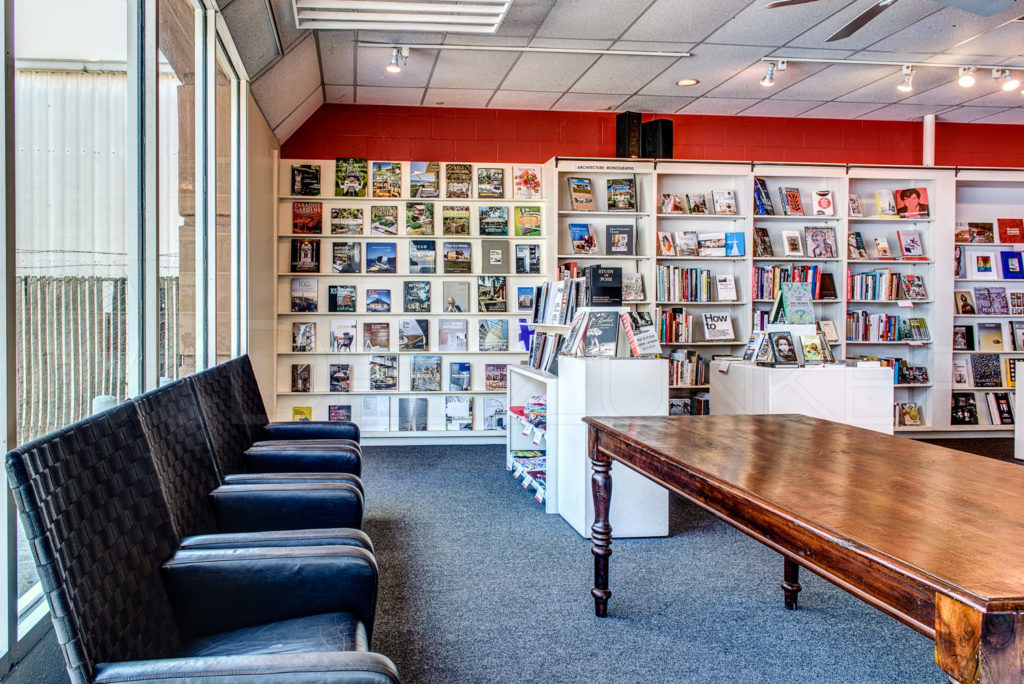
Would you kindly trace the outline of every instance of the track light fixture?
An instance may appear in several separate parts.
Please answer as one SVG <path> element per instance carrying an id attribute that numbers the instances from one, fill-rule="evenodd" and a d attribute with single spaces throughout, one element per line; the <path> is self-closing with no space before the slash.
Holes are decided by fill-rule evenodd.
<path id="1" fill-rule="evenodd" d="M 392 50 L 392 56 L 385 68 L 387 72 L 396 74 L 401 72 L 403 66 L 406 62 L 409 54 L 409 47 L 394 47 Z"/>
<path id="2" fill-rule="evenodd" d="M 969 66 L 959 67 L 958 74 L 959 74 L 958 83 L 961 87 L 969 88 L 975 85 L 975 78 L 974 76 L 975 68 Z"/>
<path id="3" fill-rule="evenodd" d="M 787 63 L 786 60 L 778 60 L 774 61 L 770 61 L 765 74 L 760 81 L 760 84 L 765 87 L 770 87 L 774 85 L 774 75 L 776 71 L 785 71 L 787 67 Z"/>
<path id="4" fill-rule="evenodd" d="M 903 80 L 896 88 L 901 92 L 912 92 L 913 88 L 913 79 L 914 71 L 912 66 L 908 65 L 904 65 L 902 68 Z"/>
<path id="5" fill-rule="evenodd" d="M 994 69 L 992 71 L 992 77 L 1001 83 L 1001 89 L 1008 92 L 1018 88 L 1021 84 L 1020 80 L 1012 75 L 1009 69 Z"/>

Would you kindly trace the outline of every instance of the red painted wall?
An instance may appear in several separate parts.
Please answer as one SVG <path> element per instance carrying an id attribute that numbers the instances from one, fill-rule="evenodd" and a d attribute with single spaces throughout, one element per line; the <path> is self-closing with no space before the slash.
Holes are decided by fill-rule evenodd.
<path id="1" fill-rule="evenodd" d="M 349 156 L 374 159 L 458 161 L 492 163 L 540 163 L 554 156 L 614 157 L 615 119 L 613 113 L 370 106 L 366 105 L 324 105 L 282 146 L 281 157 L 319 159 Z M 922 127 L 921 123 L 859 120 L 793 119 L 757 117 L 696 116 L 644 114 L 644 120 L 667 118 L 674 121 L 674 155 L 676 159 L 920 165 L 922 154 Z M 936 127 L 936 165 L 1024 167 L 1024 126 L 938 123 Z"/>

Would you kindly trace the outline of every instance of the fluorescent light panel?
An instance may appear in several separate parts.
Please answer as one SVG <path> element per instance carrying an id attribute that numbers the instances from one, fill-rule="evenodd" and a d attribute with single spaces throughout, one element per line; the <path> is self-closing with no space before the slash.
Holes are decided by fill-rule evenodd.
<path id="1" fill-rule="evenodd" d="M 503 20 L 512 0 L 476 0 L 472 2 L 383 0 L 293 0 L 296 24 L 299 29 L 347 30 L 436 31 L 454 33 L 493 34 Z"/>

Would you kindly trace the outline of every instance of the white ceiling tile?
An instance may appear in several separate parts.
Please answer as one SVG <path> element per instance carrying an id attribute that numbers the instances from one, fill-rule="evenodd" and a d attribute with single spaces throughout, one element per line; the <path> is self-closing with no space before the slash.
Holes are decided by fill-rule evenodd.
<path id="1" fill-rule="evenodd" d="M 770 49 L 762 46 L 730 46 L 705 44 L 695 48 L 693 56 L 681 59 L 664 72 L 660 77 L 640 90 L 638 94 L 674 96 L 680 94 L 680 88 L 674 84 L 682 78 L 695 78 L 701 81 L 699 85 L 685 88 L 687 95 L 703 95 L 749 66 L 758 62 Z"/>
<path id="2" fill-rule="evenodd" d="M 858 119 L 885 120 L 914 121 L 922 119 L 925 115 L 932 114 L 938 114 L 945 107 L 933 105 L 916 105 L 890 104 L 858 117 Z"/>
<path id="3" fill-rule="evenodd" d="M 739 72 L 708 92 L 715 97 L 744 98 L 767 98 L 772 96 L 786 88 L 799 83 L 805 78 L 825 68 L 828 65 L 811 63 L 790 63 L 785 71 L 775 71 L 775 87 L 763 87 L 760 82 L 766 73 L 768 66 L 767 62 L 758 61 Z"/>
<path id="4" fill-rule="evenodd" d="M 1006 58 L 1021 57 L 1021 47 L 1024 43 L 1024 22 L 1020 21 L 1010 22 L 964 41 L 960 45 L 951 46 L 947 51 L 955 54 L 966 55 L 999 55 Z M 1017 12 L 1024 12 L 1023 8 Z"/>
<path id="5" fill-rule="evenodd" d="M 749 116 L 787 117 L 794 116 L 798 116 L 817 105 L 807 101 L 772 99 L 760 101 L 743 111 L 742 115 Z"/>
<path id="6" fill-rule="evenodd" d="M 684 114 L 700 114 L 730 116 L 746 109 L 756 103 L 757 99 L 727 98 L 701 97 L 683 108 L 679 113 Z"/>
<path id="7" fill-rule="evenodd" d="M 748 4 L 750 0 L 735 0 L 689 1 L 684 4 L 676 0 L 658 0 L 622 35 L 623 39 L 634 41 L 664 41 L 681 43 L 701 41 L 728 21 Z"/>
<path id="8" fill-rule="evenodd" d="M 707 42 L 727 44 L 777 46 L 785 45 L 805 31 L 821 22 L 834 12 L 835 4 L 828 2 L 815 2 L 792 7 L 769 9 L 765 7 L 766 3 L 759 0 L 755 0 L 707 38 Z M 823 47 L 820 41 L 808 45 L 812 47 Z"/>
<path id="9" fill-rule="evenodd" d="M 356 31 L 358 42 L 377 43 L 393 46 L 407 44 L 440 44 L 444 42 L 447 34 L 436 32 L 377 31 Z"/>
<path id="10" fill-rule="evenodd" d="M 632 92 L 638 89 L 672 64 L 677 61 L 677 58 L 630 56 L 616 56 L 604 55 L 571 87 L 571 92 L 586 93 L 612 93 L 621 92 L 625 89 Z"/>
<path id="11" fill-rule="evenodd" d="M 657 51 L 678 53 L 683 52 L 689 52 L 694 47 L 695 43 L 686 43 L 679 41 L 663 42 L 619 40 L 613 43 L 609 49 L 627 51 L 636 51 L 657 52 Z"/>
<path id="12" fill-rule="evenodd" d="M 266 4 L 263 0 L 237 0 L 223 9 L 222 14 L 236 48 L 248 74 L 258 74 L 280 54 L 272 20 Z"/>
<path id="13" fill-rule="evenodd" d="M 333 104 L 351 104 L 355 103 L 355 87 L 351 85 L 327 85 L 324 87 L 325 93 L 325 102 Z"/>
<path id="14" fill-rule="evenodd" d="M 499 36 L 517 36 L 532 37 L 544 20 L 556 0 L 514 0 L 507 11 L 506 15 L 495 34 Z"/>
<path id="15" fill-rule="evenodd" d="M 902 101 L 903 104 L 928 104 L 959 105 L 980 98 L 997 91 L 1000 87 L 990 78 L 978 78 L 979 74 L 976 74 L 976 85 L 970 88 L 961 88 L 957 82 L 958 74 L 956 70 L 948 69 L 941 72 L 945 74 L 947 81 L 936 87 L 928 90 L 920 90 L 915 88 L 915 94 Z M 915 86 L 918 79 L 915 75 Z"/>
<path id="16" fill-rule="evenodd" d="M 432 87 L 427 90 L 423 105 L 430 106 L 463 107 L 484 108 L 494 92 L 492 90 L 472 89 L 449 89 Z"/>
<path id="17" fill-rule="evenodd" d="M 356 91 L 356 103 L 361 104 L 404 106 L 417 106 L 421 104 L 425 90 L 424 88 L 406 87 L 387 87 L 357 86 Z"/>
<path id="18" fill-rule="evenodd" d="M 1024 124 L 1024 108 L 1018 106 L 1017 108 L 1005 110 L 999 113 L 975 121 L 975 123 L 1015 124 L 1020 125 Z"/>
<path id="19" fill-rule="evenodd" d="M 1013 107 L 1020 108 L 1024 108 L 1024 96 L 1020 95 L 1022 89 L 1018 88 L 1011 91 L 994 90 L 987 94 L 965 102 L 972 106 Z M 1024 74 L 1018 74 L 1018 76 L 1024 77 Z"/>
<path id="20" fill-rule="evenodd" d="M 773 99 L 830 101 L 854 90 L 868 85 L 899 72 L 899 68 L 888 66 L 854 65 L 809 65 L 822 67 L 815 73 L 803 75 L 801 67 L 808 65 L 790 62 L 785 72 L 776 72 L 775 78 L 777 91 L 771 95 Z"/>
<path id="21" fill-rule="evenodd" d="M 400 73 L 396 74 L 389 73 L 385 69 L 392 56 L 392 48 L 359 47 L 356 54 L 357 64 L 356 72 L 358 85 L 362 86 L 366 85 L 378 87 L 406 87 L 421 88 L 427 85 L 438 51 L 434 50 L 411 50 L 408 58 Z"/>
<path id="22" fill-rule="evenodd" d="M 329 84 L 350 85 L 355 83 L 355 54 L 356 50 L 354 37 L 351 32 L 339 31 L 318 31 L 317 36 L 319 44 L 321 64 L 325 83 Z"/>
<path id="23" fill-rule="evenodd" d="M 991 107 L 979 107 L 967 106 L 965 107 L 958 107 L 942 112 L 938 119 L 944 122 L 969 123 L 987 117 L 1007 111 L 1007 108 Z"/>
<path id="24" fill-rule="evenodd" d="M 274 135 L 282 144 L 323 104 L 323 98 L 322 89 L 318 87 L 294 110 L 279 124 L 273 128 Z"/>
<path id="25" fill-rule="evenodd" d="M 993 29 L 1020 14 L 1022 8 L 1011 9 L 990 17 L 986 17 L 954 8 L 947 7 L 872 45 L 872 49 L 883 50 L 913 50 L 940 52 L 972 39 Z"/>
<path id="26" fill-rule="evenodd" d="M 621 105 L 621 109 L 631 111 L 661 113 L 675 113 L 683 107 L 696 99 L 696 97 L 686 97 L 680 96 L 676 97 L 643 95 L 635 95 Z M 680 89 L 681 92 L 686 89 Z"/>
<path id="27" fill-rule="evenodd" d="M 818 106 L 806 111 L 799 115 L 802 118 L 843 119 L 853 119 L 879 108 L 880 104 L 872 103 L 836 102 L 827 102 Z"/>
<path id="28" fill-rule="evenodd" d="M 310 33 L 305 30 L 297 30 L 294 19 L 294 9 L 292 4 L 292 0 L 272 0 L 272 4 L 277 23 L 278 32 L 280 35 L 282 44 L 286 51 L 305 36 Z"/>
<path id="29" fill-rule="evenodd" d="M 469 87 L 477 89 L 493 89 L 497 88 L 520 53 L 507 52 L 441 50 L 429 84 L 430 88 L 454 88 Z"/>
<path id="30" fill-rule="evenodd" d="M 523 109 L 546 110 L 560 97 L 561 93 L 557 92 L 546 92 L 520 91 L 502 89 L 493 94 L 488 107 L 504 109 Z"/>
<path id="31" fill-rule="evenodd" d="M 901 51 L 891 52 L 887 52 L 871 50 L 856 51 L 850 59 L 870 61 L 909 63 L 938 61 L 936 53 L 910 52 Z"/>
<path id="32" fill-rule="evenodd" d="M 597 61 L 598 55 L 583 54 L 523 53 L 515 64 L 502 84 L 502 89 L 564 92 L 589 68 Z"/>
<path id="33" fill-rule="evenodd" d="M 915 72 L 913 80 L 914 91 L 906 93 L 897 90 L 897 86 L 902 82 L 901 69 L 897 67 L 892 67 L 892 76 L 882 78 L 868 85 L 853 90 L 847 94 L 837 98 L 842 101 L 886 103 L 902 102 L 915 94 L 927 91 L 947 83 L 951 75 L 946 69 L 919 69 Z"/>
<path id="34" fill-rule="evenodd" d="M 615 40 L 607 39 L 600 40 L 594 39 L 587 39 L 555 38 L 536 37 L 528 43 L 532 47 L 557 48 L 588 49 L 603 50 L 610 49 Z"/>
<path id="35" fill-rule="evenodd" d="M 591 0 L 561 0 L 554 5 L 537 32 L 537 37 L 561 38 L 617 39 L 643 11 L 644 3 L 633 0 L 602 0 L 598 3 Z"/>
<path id="36" fill-rule="evenodd" d="M 574 111 L 603 111 L 616 110 L 619 104 L 629 97 L 629 94 L 597 94 L 575 93 L 567 93 L 553 104 L 551 109 Z"/>
<path id="37" fill-rule="evenodd" d="M 913 2 L 896 2 L 850 36 L 833 42 L 826 42 L 829 37 L 844 27 L 871 6 L 875 4 L 876 0 L 859 0 L 844 6 L 815 24 L 807 27 L 806 31 L 792 40 L 789 45 L 796 47 L 829 47 L 859 49 L 864 49 L 919 20 L 939 11 L 943 6 L 931 0 L 917 0 Z M 801 12 L 805 5 L 776 8 L 771 12 L 789 15 Z M 821 2 L 816 4 L 825 5 L 829 3 Z M 834 4 L 831 9 L 836 10 Z"/>
<path id="38" fill-rule="evenodd" d="M 297 107 L 309 98 L 311 92 L 320 90 L 321 84 L 318 56 L 312 34 L 280 59 L 251 84 L 252 94 L 259 104 L 265 118 L 272 128 L 276 128 Z"/>

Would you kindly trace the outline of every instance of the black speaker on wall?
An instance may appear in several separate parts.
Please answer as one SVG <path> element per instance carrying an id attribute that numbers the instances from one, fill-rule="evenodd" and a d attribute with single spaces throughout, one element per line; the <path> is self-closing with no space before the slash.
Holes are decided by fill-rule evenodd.
<path id="1" fill-rule="evenodd" d="M 673 159 L 673 122 L 666 119 L 657 119 L 642 124 L 642 154 L 643 158 L 660 159 Z"/>
<path id="2" fill-rule="evenodd" d="M 623 158 L 635 158 L 641 156 L 641 114 L 637 112 L 627 112 L 620 113 L 616 117 L 616 157 Z"/>

